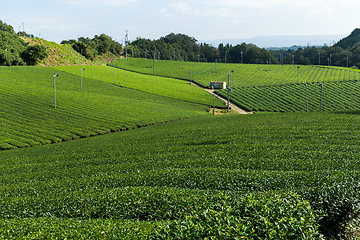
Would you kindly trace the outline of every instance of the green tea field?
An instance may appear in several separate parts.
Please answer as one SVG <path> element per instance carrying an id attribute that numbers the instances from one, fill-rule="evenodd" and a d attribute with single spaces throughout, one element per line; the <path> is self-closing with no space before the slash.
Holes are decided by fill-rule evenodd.
<path id="1" fill-rule="evenodd" d="M 81 66 L 52 68 L 48 67 L 0 67 L 0 118 L 1 122 L 0 141 L 0 150 L 59 142 L 128 129 L 179 119 L 209 114 L 208 111 L 213 102 L 212 96 L 204 91 L 178 80 L 173 80 L 157 77 L 150 77 L 132 73 L 126 80 L 130 84 L 125 84 L 124 71 L 116 69 L 115 74 L 118 78 L 118 83 L 114 85 L 114 69 L 104 66 L 86 66 L 81 84 L 80 72 Z M 224 105 L 219 99 L 216 103 L 219 108 Z M 74 71 L 78 70 L 78 76 L 65 71 Z M 55 79 L 55 93 L 53 74 L 59 74 Z M 170 92 L 176 93 L 172 97 Z"/>
<path id="2" fill-rule="evenodd" d="M 360 123 L 359 112 L 333 113 L 268 113 L 249 115 L 221 115 L 187 119 L 73 141 L 0 152 L 1 173 L 0 178 L 0 235 L 4 239 L 189 239 L 204 239 L 206 235 L 216 239 L 329 239 L 333 237 L 343 239 L 357 232 L 356 221 L 360 215 L 359 187 L 360 177 L 360 163 L 359 147 Z"/>
<path id="3" fill-rule="evenodd" d="M 205 87 L 210 87 L 210 81 L 228 81 L 228 73 L 235 73 L 229 78 L 235 82 L 230 85 L 236 88 L 281 85 L 304 83 L 320 83 L 350 81 L 356 81 L 360 80 L 360 71 L 355 69 L 338 67 L 317 66 L 313 65 L 304 66 L 296 65 L 280 65 L 258 64 L 235 64 L 213 63 L 205 63 L 187 62 L 163 60 L 157 60 L 155 64 L 155 75 L 182 79 L 187 80 L 192 80 Z M 146 64 L 144 58 L 128 58 L 128 60 L 120 59 L 108 65 L 115 66 L 120 68 L 152 75 L 154 63 L 152 59 L 147 59 Z"/>
<path id="4" fill-rule="evenodd" d="M 205 87 L 209 87 L 211 81 L 230 81 L 230 98 L 233 103 L 242 108 L 248 111 L 268 111 L 275 112 L 320 111 L 356 110 L 360 107 L 358 99 L 360 71 L 349 68 L 318 66 L 274 65 L 244 64 L 230 64 L 202 63 L 167 61 L 159 61 L 155 63 L 156 75 L 173 77 L 190 80 L 190 70 L 191 72 L 191 80 Z M 152 60 L 147 60 L 149 64 L 145 68 L 144 59 L 128 59 L 127 64 L 128 69 L 139 72 L 150 74 L 152 73 L 153 64 Z M 112 63 L 121 68 L 125 68 L 125 60 L 121 59 L 116 62 Z M 222 90 L 217 92 L 217 94 L 226 98 L 228 94 L 228 90 Z"/>

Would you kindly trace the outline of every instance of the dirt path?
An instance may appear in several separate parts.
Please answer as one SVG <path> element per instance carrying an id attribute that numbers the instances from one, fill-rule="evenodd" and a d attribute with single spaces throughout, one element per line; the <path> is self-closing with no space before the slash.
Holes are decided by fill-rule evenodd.
<path id="1" fill-rule="evenodd" d="M 224 98 L 220 96 L 215 94 L 214 91 L 214 90 L 204 88 L 200 86 L 193 82 L 191 82 L 192 85 L 200 88 L 212 94 L 213 95 L 214 95 L 226 103 L 227 103 L 227 99 Z M 248 112 L 244 110 L 239 108 L 239 107 L 234 104 L 233 105 L 230 101 L 230 105 L 231 109 L 239 113 L 240 114 L 252 114 L 252 112 Z"/>

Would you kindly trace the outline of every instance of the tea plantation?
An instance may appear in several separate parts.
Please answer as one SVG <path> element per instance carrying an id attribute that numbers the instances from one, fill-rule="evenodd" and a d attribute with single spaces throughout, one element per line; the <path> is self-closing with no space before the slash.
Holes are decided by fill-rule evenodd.
<path id="1" fill-rule="evenodd" d="M 114 73 L 112 68 L 108 67 L 86 66 L 87 75 L 83 75 L 83 86 L 81 91 L 81 77 L 65 72 L 66 68 L 36 67 L 0 67 L 0 118 L 1 122 L 0 141 L 0 150 L 53 143 L 129 129 L 162 122 L 208 114 L 208 110 L 213 103 L 213 99 L 211 95 L 198 88 L 190 86 L 181 81 L 157 77 L 143 77 L 137 73 L 127 77 L 126 81 L 131 82 L 130 87 L 121 87 L 110 82 L 114 80 Z M 60 74 L 56 79 L 56 96 L 54 92 L 53 74 Z M 119 78 L 123 77 L 124 71 L 117 69 L 116 73 Z M 81 66 L 75 66 L 72 70 L 76 69 L 80 73 Z M 216 104 L 221 108 L 223 104 L 218 100 Z M 168 93 L 171 91 L 177 93 L 173 97 Z M 157 91 L 153 89 L 160 89 L 163 84 L 163 91 Z M 108 71 L 112 72 L 112 76 L 107 76 Z M 55 107 L 55 95 L 56 97 L 56 110 Z"/>
<path id="2" fill-rule="evenodd" d="M 359 102 L 356 96 L 359 89 L 360 71 L 349 68 L 318 66 L 304 66 L 290 65 L 228 64 L 181 62 L 160 60 L 155 63 L 156 75 L 173 77 L 190 80 L 190 70 L 191 72 L 191 80 L 205 87 L 209 87 L 211 81 L 231 81 L 230 86 L 232 90 L 230 93 L 230 100 L 239 107 L 249 111 L 265 111 L 282 112 L 305 111 L 321 111 L 356 110 L 360 108 Z M 144 59 L 128 59 L 127 64 L 127 68 L 138 72 L 152 74 L 153 63 L 152 60 L 147 60 L 147 68 L 144 64 Z M 112 63 L 121 68 L 125 68 L 125 59 Z M 228 94 L 227 90 L 216 91 L 216 93 L 226 98 Z M 228 79 L 228 73 L 233 74 Z"/>
<path id="3" fill-rule="evenodd" d="M 360 162 L 359 147 L 360 123 L 359 112 L 333 113 L 268 113 L 249 115 L 238 115 L 212 116 L 187 119 L 73 141 L 0 152 L 1 173 L 0 178 L 0 235 L 4 239 L 37 239 L 41 238 L 56 239 L 122 239 L 201 239 L 212 236 L 216 239 L 305 239 L 336 238 L 343 239 L 357 232 L 356 223 L 360 213 L 359 198 Z"/>
<path id="4" fill-rule="evenodd" d="M 236 85 L 236 69 L 234 73 L 233 101 L 249 110 L 262 111 L 281 111 L 287 113 L 256 113 L 252 115 L 221 115 L 211 116 L 208 112 L 213 100 L 212 95 L 181 80 L 150 76 L 152 69 L 146 65 L 147 75 L 119 69 L 122 60 L 115 66 L 13 67 L 0 67 L 0 154 L 0 239 L 351 239 L 359 236 L 360 203 L 359 195 L 360 171 L 360 113 L 357 98 L 358 86 L 357 71 L 332 68 L 303 67 L 314 73 L 308 79 L 309 85 L 297 84 L 295 77 L 280 85 L 274 72 L 284 74 L 280 68 L 288 68 L 292 75 L 297 66 L 273 66 L 263 73 L 270 77 L 254 76 L 251 85 Z M 182 73 L 176 67 L 190 65 L 198 72 L 215 67 L 222 76 L 226 78 L 228 64 L 184 63 L 167 61 L 164 70 Z M 322 96 L 315 76 L 323 76 L 325 72 L 340 71 L 339 77 L 319 79 L 324 84 Z M 56 109 L 54 105 L 54 74 L 60 74 L 56 79 Z M 271 66 L 253 65 L 235 65 L 254 69 Z M 249 69 L 249 76 L 260 73 Z M 224 104 L 217 100 L 216 106 L 222 108 Z M 306 113 L 306 89 L 309 112 Z M 193 74 L 194 79 L 202 74 Z M 200 81 L 209 82 L 209 77 Z M 263 78 L 262 84 L 256 80 Z M 132 59 L 127 63 L 130 68 Z"/>

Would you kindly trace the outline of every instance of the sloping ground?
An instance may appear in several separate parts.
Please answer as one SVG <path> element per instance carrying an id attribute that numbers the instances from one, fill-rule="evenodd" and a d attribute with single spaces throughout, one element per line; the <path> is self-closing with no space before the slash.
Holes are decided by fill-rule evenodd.
<path id="1" fill-rule="evenodd" d="M 47 41 L 43 39 L 37 38 L 31 39 L 33 38 L 23 38 L 23 40 L 31 45 L 35 45 L 36 44 L 41 45 L 47 48 L 48 58 L 37 63 L 38 66 L 54 66 L 77 65 L 82 65 L 105 64 L 111 61 L 113 61 L 119 58 L 119 56 L 116 56 L 111 53 L 105 54 L 97 58 L 92 61 L 87 59 L 77 52 L 68 44 L 58 44 L 54 42 Z"/>
<path id="2" fill-rule="evenodd" d="M 178 119 L 208 114 L 207 110 L 211 104 L 204 104 L 201 96 L 205 96 L 202 91 L 183 91 L 195 100 L 191 102 L 122 87 L 99 80 L 83 76 L 82 92 L 80 77 L 59 70 L 52 67 L 0 67 L 0 149 L 18 148 L 70 140 L 132 128 Z M 60 74 L 56 79 L 56 95 L 54 94 L 53 74 Z M 111 67 L 101 66 L 107 69 L 113 74 Z M 196 95 L 200 95 L 199 101 Z M 166 83 L 171 85 L 170 80 Z"/>
<path id="3" fill-rule="evenodd" d="M 245 228 L 253 233 L 246 239 L 321 239 L 309 237 L 303 225 L 292 225 L 301 221 L 314 228 L 319 224 L 327 239 L 351 239 L 346 237 L 330 238 L 335 233 L 357 227 L 350 221 L 359 217 L 359 183 L 360 177 L 359 150 L 360 119 L 357 111 L 349 114 L 329 113 L 276 113 L 268 114 L 208 116 L 172 122 L 70 142 L 0 152 L 1 173 L 0 178 L 0 235 L 7 239 L 24 237 L 42 239 L 90 239 L 131 239 L 122 237 L 121 232 L 136 232 L 145 239 L 144 233 L 155 234 L 153 228 L 161 221 L 166 224 L 171 220 L 181 219 L 185 228 L 187 219 L 181 218 L 186 214 L 215 205 L 226 203 L 234 208 L 229 214 L 235 218 L 245 218 L 238 224 L 243 224 L 248 217 L 257 226 Z M 243 196 L 251 193 L 255 199 L 273 199 L 270 203 L 255 207 L 256 200 L 243 201 Z M 313 211 L 318 213 L 313 222 L 306 222 L 307 213 Z M 303 200 L 294 204 L 292 191 L 299 194 Z M 225 191 L 229 198 L 220 200 L 216 197 L 220 191 Z M 210 226 L 222 230 L 224 225 L 209 222 Z M 311 207 L 302 201 L 309 200 Z M 292 236 L 279 237 L 281 233 Z M 236 239 L 236 235 L 231 237 L 222 239 Z"/>

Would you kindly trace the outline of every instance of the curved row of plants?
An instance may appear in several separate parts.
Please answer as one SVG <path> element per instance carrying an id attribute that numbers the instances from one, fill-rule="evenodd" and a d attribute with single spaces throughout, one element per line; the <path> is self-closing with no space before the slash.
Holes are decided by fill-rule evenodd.
<path id="1" fill-rule="evenodd" d="M 358 92 L 360 91 L 360 85 L 358 81 L 346 81 L 342 82 L 319 83 L 301 84 L 296 84 L 276 86 L 263 87 L 233 88 L 230 97 L 231 101 L 240 107 L 248 111 L 292 112 L 301 111 L 332 111 L 357 110 L 360 108 Z M 227 90 L 215 91 L 219 95 L 227 98 L 228 94 Z"/>
<path id="2" fill-rule="evenodd" d="M 17 150 L 0 152 L 2 167 L 0 178 L 0 204 L 1 234 L 9 238 L 38 236 L 47 237 L 96 236 L 101 239 L 123 236 L 131 230 L 139 233 L 139 238 L 169 239 L 200 238 L 208 237 L 227 238 L 246 237 L 256 239 L 318 239 L 322 237 L 343 239 L 354 234 L 357 228 L 356 221 L 359 217 L 359 182 L 360 178 L 358 137 L 359 133 L 359 120 L 357 112 L 347 114 L 327 113 L 302 113 L 238 115 L 203 117 L 165 123 L 144 128 L 104 135 L 86 139 Z M 93 225 L 94 231 L 86 232 L 84 228 Z M 62 218 L 71 225 L 66 227 L 61 222 Z M 22 230 L 14 231 L 12 226 L 18 227 Z M 49 223 L 38 227 L 45 221 Z"/>
<path id="3" fill-rule="evenodd" d="M 299 83 L 338 82 L 360 80 L 360 71 L 355 69 L 349 68 L 318 66 L 281 65 L 259 64 L 235 64 L 213 63 L 203 63 L 161 60 L 156 60 L 155 65 L 153 59 L 135 58 L 127 58 L 127 60 L 123 59 L 118 60 L 109 64 L 116 67 L 129 70 L 152 75 L 155 71 L 155 75 L 194 81 L 199 84 L 205 87 L 210 87 L 210 81 L 223 81 L 228 82 L 228 73 L 233 74 L 229 79 L 234 82 L 230 85 L 237 88 L 246 87 L 285 85 Z"/>
<path id="4" fill-rule="evenodd" d="M 150 85 L 141 86 L 141 82 L 146 80 L 140 76 L 129 77 L 127 81 L 137 82 L 138 87 L 133 89 L 116 85 L 112 82 L 114 78 L 114 72 L 112 68 L 104 66 L 93 71 L 103 76 L 100 80 L 90 74 L 82 78 L 83 83 L 81 92 L 81 76 L 67 73 L 59 68 L 33 67 L 0 67 L 0 118 L 1 122 L 0 141 L 0 150 L 52 143 L 64 141 L 133 128 L 156 123 L 208 114 L 208 109 L 213 103 L 212 97 L 201 90 L 185 84 L 177 84 L 176 80 L 172 81 L 160 78 L 151 81 L 155 85 L 166 85 L 163 91 L 157 94 L 152 91 L 143 89 Z M 56 79 L 56 96 L 54 92 L 54 74 L 60 74 Z M 116 69 L 118 77 L 125 75 L 124 71 Z M 182 93 L 170 98 L 171 92 Z M 76 66 L 78 74 L 83 66 Z M 85 68 L 90 72 L 91 66 Z M 108 82 L 103 80 L 109 78 Z"/>

